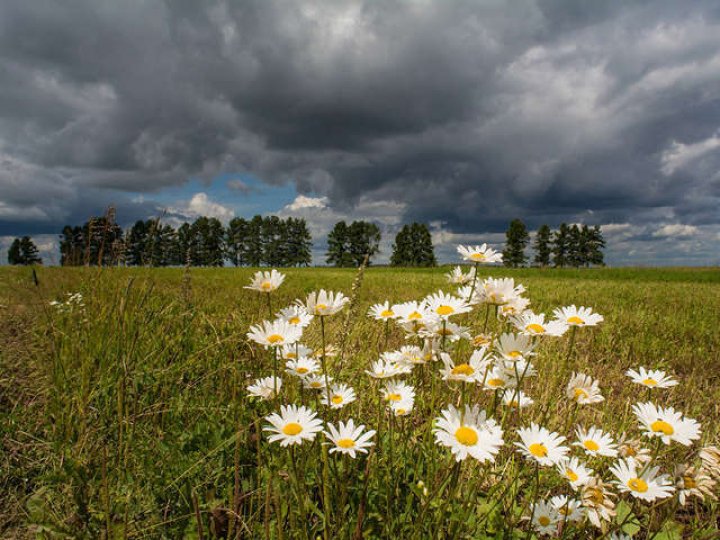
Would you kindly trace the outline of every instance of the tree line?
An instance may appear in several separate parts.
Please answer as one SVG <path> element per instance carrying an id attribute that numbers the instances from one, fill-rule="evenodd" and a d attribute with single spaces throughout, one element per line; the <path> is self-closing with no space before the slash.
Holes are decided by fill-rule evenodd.
<path id="1" fill-rule="evenodd" d="M 535 253 L 532 263 L 537 266 L 574 267 L 604 266 L 604 257 L 603 250 L 606 245 L 600 226 L 591 227 L 584 225 L 562 223 L 557 230 L 552 231 L 548 225 L 541 225 L 535 235 L 533 246 Z M 530 242 L 530 235 L 524 223 L 519 219 L 514 219 L 510 224 L 506 232 L 506 244 L 503 253 L 503 261 L 506 266 L 513 267 L 527 266 L 529 259 L 525 251 Z"/>

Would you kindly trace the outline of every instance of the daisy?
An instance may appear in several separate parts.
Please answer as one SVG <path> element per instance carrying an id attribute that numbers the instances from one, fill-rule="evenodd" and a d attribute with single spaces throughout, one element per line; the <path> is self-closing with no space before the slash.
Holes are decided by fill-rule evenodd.
<path id="1" fill-rule="evenodd" d="M 702 463 L 703 469 L 707 470 L 712 477 L 716 479 L 720 479 L 720 449 L 715 446 L 705 446 L 700 450 L 699 455 Z"/>
<path id="2" fill-rule="evenodd" d="M 537 372 L 529 360 L 520 359 L 515 361 L 504 361 L 502 367 L 507 376 L 517 383 L 522 379 L 535 376 Z"/>
<path id="3" fill-rule="evenodd" d="M 530 427 L 518 429 L 517 432 L 523 442 L 515 442 L 515 445 L 519 447 L 519 451 L 528 459 L 537 461 L 540 465 L 547 466 L 551 466 L 556 465 L 563 460 L 568 452 L 568 448 L 562 445 L 566 438 L 551 432 L 545 428 L 532 423 Z"/>
<path id="4" fill-rule="evenodd" d="M 281 406 L 280 414 L 274 412 L 264 418 L 271 424 L 265 426 L 262 430 L 271 433 L 268 439 L 272 442 L 280 441 L 280 445 L 283 447 L 293 444 L 300 444 L 305 440 L 310 441 L 314 440 L 316 434 L 322 430 L 322 422 L 314 411 L 304 406 L 286 405 L 288 406 Z"/>
<path id="5" fill-rule="evenodd" d="M 377 320 L 381 320 L 385 321 L 399 317 L 393 310 L 390 306 L 389 302 L 387 301 L 382 304 L 376 304 L 370 307 L 368 312 L 368 316 L 373 318 Z"/>
<path id="6" fill-rule="evenodd" d="M 445 320 L 452 316 L 464 313 L 471 311 L 471 307 L 464 300 L 449 294 L 447 294 L 442 291 L 436 293 L 425 298 L 425 302 L 429 311 L 436 317 Z"/>
<path id="7" fill-rule="evenodd" d="M 577 490 L 589 482 L 593 473 L 592 469 L 588 468 L 575 457 L 571 457 L 562 461 L 557 465 L 557 469 L 562 476 L 568 481 L 573 489 Z"/>
<path id="8" fill-rule="evenodd" d="M 623 432 L 618 442 L 618 453 L 621 458 L 629 459 L 633 459 L 641 464 L 648 463 L 651 459 L 651 457 L 649 449 L 643 447 L 641 441 L 638 439 L 631 439 Z"/>
<path id="9" fill-rule="evenodd" d="M 677 491 L 680 504 L 684 506 L 688 498 L 693 496 L 698 498 L 702 501 L 707 497 L 715 501 L 717 498 L 713 491 L 716 484 L 715 480 L 702 468 L 693 467 L 687 464 L 681 464 L 675 466 L 675 484 Z"/>
<path id="10" fill-rule="evenodd" d="M 513 323 L 522 334 L 529 336 L 552 336 L 556 337 L 561 336 L 567 331 L 568 327 L 565 323 L 558 321 L 545 322 L 545 315 L 541 314 L 537 315 L 529 311 L 511 319 Z"/>
<path id="11" fill-rule="evenodd" d="M 447 281 L 451 284 L 460 285 L 464 285 L 473 281 L 476 276 L 475 272 L 475 268 L 471 268 L 467 274 L 463 272 L 463 268 L 460 266 L 456 266 L 453 270 L 445 274 Z"/>
<path id="12" fill-rule="evenodd" d="M 626 373 L 627 376 L 631 378 L 634 383 L 650 388 L 668 388 L 677 385 L 679 382 L 666 375 L 665 371 L 657 370 L 647 370 L 643 367 L 641 367 L 637 370 L 629 369 Z"/>
<path id="13" fill-rule="evenodd" d="M 333 409 L 339 409 L 356 400 L 356 394 L 352 388 L 345 384 L 331 385 L 329 393 L 323 393 L 320 402 L 325 405 L 329 405 Z"/>
<path id="14" fill-rule="evenodd" d="M 440 357 L 444 365 L 440 371 L 444 380 L 468 382 L 472 383 L 481 382 L 485 372 L 493 359 L 486 356 L 486 349 L 480 349 L 473 352 L 473 353 L 467 362 L 455 363 L 448 353 L 441 352 Z"/>
<path id="15" fill-rule="evenodd" d="M 492 334 L 478 334 L 472 338 L 472 343 L 475 348 L 489 348 L 493 344 L 494 338 Z"/>
<path id="16" fill-rule="evenodd" d="M 414 400 L 415 395 L 415 391 L 413 387 L 403 382 L 388 382 L 383 389 L 383 399 L 391 404 L 395 402 Z"/>
<path id="17" fill-rule="evenodd" d="M 381 379 L 394 377 L 401 374 L 408 373 L 395 362 L 382 358 L 371 364 L 371 370 L 365 370 L 365 373 L 374 378 Z"/>
<path id="18" fill-rule="evenodd" d="M 615 483 L 621 491 L 628 492 L 634 497 L 649 502 L 668 497 L 673 493 L 674 488 L 670 479 L 665 475 L 658 475 L 659 467 L 653 467 L 645 468 L 640 474 L 637 470 L 637 463 L 633 460 L 623 460 L 618 462 L 609 469 L 617 479 Z"/>
<path id="19" fill-rule="evenodd" d="M 393 312 L 397 314 L 397 322 L 403 324 L 424 324 L 427 319 L 429 314 L 426 305 L 422 302 L 411 301 L 391 306 L 393 311 Z"/>
<path id="20" fill-rule="evenodd" d="M 618 453 L 617 446 L 610 435 L 595 427 L 591 427 L 587 430 L 580 428 L 575 429 L 578 440 L 572 445 L 582 448 L 588 456 L 597 456 L 616 457 Z"/>
<path id="21" fill-rule="evenodd" d="M 667 408 L 657 407 L 652 402 L 634 404 L 633 410 L 640 424 L 641 428 L 645 430 L 646 435 L 653 437 L 660 437 L 665 444 L 675 441 L 686 446 L 690 445 L 692 441 L 700 438 L 700 425 L 695 419 L 683 418 L 682 413 L 676 411 L 671 407 Z"/>
<path id="22" fill-rule="evenodd" d="M 271 400 L 278 394 L 282 384 L 282 380 L 278 377 L 269 376 L 264 378 L 257 379 L 253 384 L 248 386 L 247 390 L 250 396 L 257 397 L 263 400 Z"/>
<path id="23" fill-rule="evenodd" d="M 475 306 L 479 304 L 481 300 L 477 293 L 477 286 L 466 285 L 458 288 L 456 294 L 465 300 L 467 304 L 471 306 Z"/>
<path id="24" fill-rule="evenodd" d="M 525 289 L 523 285 L 519 284 L 516 286 L 513 278 L 487 278 L 477 292 L 479 302 L 492 305 L 501 306 L 506 304 L 521 296 Z"/>
<path id="25" fill-rule="evenodd" d="M 316 373 L 320 371 L 320 366 L 316 359 L 302 357 L 296 360 L 288 360 L 285 365 L 287 373 L 303 378 Z"/>
<path id="26" fill-rule="evenodd" d="M 581 501 L 574 499 L 570 499 L 564 495 L 559 495 L 551 498 L 550 503 L 560 516 L 559 520 L 566 522 L 580 522 L 584 517 L 584 510 L 581 506 Z"/>
<path id="27" fill-rule="evenodd" d="M 413 410 L 414 406 L 414 396 L 407 396 L 399 401 L 394 401 L 392 400 L 388 401 L 390 410 L 392 411 L 395 416 L 406 416 Z"/>
<path id="28" fill-rule="evenodd" d="M 313 351 L 309 348 L 303 345 L 296 344 L 284 345 L 280 350 L 280 355 L 282 359 L 287 360 L 292 360 L 305 357 L 309 357 Z"/>
<path id="29" fill-rule="evenodd" d="M 277 319 L 283 320 L 292 325 L 302 328 L 306 328 L 312 321 L 314 317 L 307 312 L 304 307 L 296 305 L 290 306 L 283 309 L 276 315 Z"/>
<path id="30" fill-rule="evenodd" d="M 490 390 L 500 390 L 516 386 L 517 382 L 513 376 L 507 373 L 503 366 L 494 366 L 483 378 L 480 382 L 482 383 L 484 388 Z"/>
<path id="31" fill-rule="evenodd" d="M 308 313 L 317 316 L 327 316 L 335 314 L 341 310 L 350 300 L 340 292 L 329 292 L 324 290 L 314 291 L 307 296 L 304 306 Z M 299 305 L 303 306 L 300 302 Z"/>
<path id="32" fill-rule="evenodd" d="M 533 351 L 534 345 L 530 337 L 520 334 L 504 333 L 495 341 L 495 350 L 501 357 L 507 360 L 514 361 L 536 355 Z"/>
<path id="33" fill-rule="evenodd" d="M 585 509 L 589 521 L 597 528 L 603 528 L 603 521 L 608 522 L 612 520 L 616 514 L 614 499 L 616 495 L 607 489 L 608 484 L 604 483 L 600 477 L 591 477 L 587 483 L 583 486 L 581 494 L 582 505 Z"/>
<path id="34" fill-rule="evenodd" d="M 572 305 L 560 308 L 556 308 L 553 312 L 555 318 L 569 326 L 595 326 L 604 320 L 603 316 L 593 312 L 592 308 Z"/>
<path id="35" fill-rule="evenodd" d="M 325 378 L 322 374 L 312 375 L 308 375 L 303 378 L 303 384 L 304 388 L 310 389 L 317 390 L 325 389 Z M 332 377 L 328 377 L 328 383 L 332 382 Z"/>
<path id="36" fill-rule="evenodd" d="M 488 264 L 502 262 L 502 254 L 497 252 L 491 248 L 485 243 L 480 246 L 469 246 L 458 245 L 457 248 L 458 253 L 462 256 L 464 260 L 470 261 L 476 263 Z"/>
<path id="37" fill-rule="evenodd" d="M 554 536 L 557 532 L 557 525 L 560 520 L 560 516 L 556 509 L 549 502 L 540 500 L 534 504 L 531 513 L 531 524 L 533 528 L 538 534 Z"/>
<path id="38" fill-rule="evenodd" d="M 514 389 L 505 389 L 501 396 L 504 404 L 509 407 L 516 408 L 524 408 L 533 404 L 534 400 L 525 394 L 523 391 Z"/>
<path id="39" fill-rule="evenodd" d="M 279 347 L 285 345 L 294 343 L 300 339 L 302 331 L 299 327 L 291 325 L 284 321 L 280 320 L 272 321 L 264 321 L 259 325 L 254 325 L 250 327 L 250 331 L 247 333 L 247 337 L 257 343 L 266 347 Z"/>
<path id="40" fill-rule="evenodd" d="M 278 289 L 285 279 L 285 275 L 274 269 L 270 271 L 257 271 L 252 278 L 249 286 L 244 286 L 244 288 L 258 291 L 264 293 L 269 293 Z"/>
<path id="41" fill-rule="evenodd" d="M 470 335 L 467 327 L 460 326 L 449 321 L 433 320 L 429 320 L 425 325 L 419 328 L 417 333 L 420 338 L 431 338 L 444 339 L 450 342 L 455 342 L 461 339 L 470 339 Z"/>
<path id="42" fill-rule="evenodd" d="M 326 425 L 328 429 L 325 433 L 327 437 L 334 445 L 329 451 L 329 453 L 339 452 L 342 454 L 347 454 L 354 459 L 357 452 L 363 453 L 367 453 L 369 448 L 375 444 L 369 440 L 376 434 L 376 430 L 369 430 L 364 432 L 366 426 L 362 425 L 355 427 L 353 419 L 349 419 L 347 423 L 340 421 L 337 428 L 331 424 Z"/>
<path id="43" fill-rule="evenodd" d="M 577 373 L 573 372 L 570 381 L 567 386 L 566 391 L 566 395 L 569 399 L 573 400 L 582 405 L 598 403 L 604 401 L 604 397 L 601 395 L 598 381 L 589 376 L 582 373 Z"/>
<path id="44" fill-rule="evenodd" d="M 498 318 L 504 318 L 515 317 L 520 315 L 527 311 L 530 304 L 530 300 L 521 296 L 517 296 L 510 299 L 503 305 L 498 307 Z"/>
<path id="45" fill-rule="evenodd" d="M 441 416 L 435 419 L 434 433 L 437 444 L 450 448 L 457 461 L 461 461 L 470 456 L 481 462 L 489 461 L 494 462 L 496 456 L 504 442 L 502 430 L 493 419 L 487 419 L 485 411 L 480 411 L 478 404 L 471 407 L 466 405 L 462 416 L 460 410 L 451 405 L 441 411 Z"/>

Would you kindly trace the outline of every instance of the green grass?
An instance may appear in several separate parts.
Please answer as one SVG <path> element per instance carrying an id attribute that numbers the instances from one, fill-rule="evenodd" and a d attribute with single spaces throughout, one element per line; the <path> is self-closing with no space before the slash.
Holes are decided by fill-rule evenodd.
<path id="1" fill-rule="evenodd" d="M 271 374 L 267 354 L 246 342 L 247 327 L 267 317 L 267 307 L 258 293 L 243 289 L 254 270 L 244 269 L 125 269 L 39 268 L 36 287 L 27 268 L 0 268 L 0 530 L 5 537 L 156 538 L 197 537 L 196 510 L 201 516 L 205 538 L 227 527 L 234 503 L 242 518 L 245 538 L 263 538 L 267 528 L 274 539 L 284 527 L 286 538 L 300 530 L 287 451 L 258 439 L 253 422 L 273 406 L 248 400 L 243 389 L 256 377 Z M 682 384 L 652 397 L 673 406 L 703 423 L 703 444 L 718 443 L 720 408 L 720 270 L 707 268 L 574 270 L 492 269 L 486 275 L 513 277 L 525 285 L 534 310 L 548 312 L 563 304 L 589 305 L 605 316 L 605 324 L 579 333 L 571 361 L 573 368 L 599 378 L 606 402 L 578 411 L 578 423 L 602 425 L 616 433 L 635 426 L 630 404 L 646 397 L 630 385 L 623 371 L 640 365 L 670 370 Z M 436 486 L 450 466 L 449 453 L 431 443 L 422 424 L 456 395 L 444 382 L 437 403 L 420 400 L 412 417 L 397 426 L 392 445 L 385 436 L 373 464 L 363 528 L 366 538 L 404 537 L 423 509 L 416 481 Z M 441 269 L 368 268 L 349 317 L 342 313 L 328 320 L 329 342 L 338 344 L 347 332 L 343 357 L 331 360 L 330 371 L 355 388 L 360 399 L 348 407 L 354 419 L 375 426 L 376 396 L 363 370 L 379 355 L 383 325 L 364 316 L 370 304 L 388 299 L 394 302 L 418 299 L 441 288 L 450 291 Z M 536 361 L 540 376 L 527 381 L 525 389 L 537 402 L 514 426 L 542 419 L 549 428 L 562 430 L 571 410 L 562 393 L 569 374 L 561 369 L 568 339 L 544 342 Z M 330 460 L 336 510 L 333 520 L 336 538 L 351 537 L 362 496 L 365 461 Z M 356 271 L 333 269 L 288 269 L 286 282 L 273 297 L 273 307 L 278 309 L 320 287 L 350 293 Z M 313 534 L 321 534 L 320 468 L 310 446 L 301 455 Z M 461 539 L 473 527 L 476 514 L 456 504 L 446 516 L 442 507 L 429 505 L 425 521 L 451 527 Z M 719 518 L 715 504 L 695 504 L 676 521 L 699 539 Z M 463 467 L 456 491 L 460 501 L 468 498 L 464 485 L 487 489 L 487 467 Z M 47 304 L 77 290 L 85 297 L 85 308 L 62 314 Z M 514 517 L 524 501 L 521 491 L 514 500 L 503 501 L 502 510 Z M 315 322 L 305 335 L 309 346 L 319 345 L 319 330 Z M 407 343 L 395 328 L 388 343 L 391 350 Z M 483 323 L 483 311 L 469 319 L 477 332 Z M 391 463 L 398 473 L 387 472 L 389 446 L 396 447 Z M 483 393 L 481 404 L 490 409 L 493 395 Z M 505 434 L 508 453 L 514 440 L 511 428 Z M 675 448 L 672 459 L 684 459 L 687 453 Z M 287 392 L 296 391 L 287 377 Z M 422 538 L 435 537 L 429 528 Z"/>

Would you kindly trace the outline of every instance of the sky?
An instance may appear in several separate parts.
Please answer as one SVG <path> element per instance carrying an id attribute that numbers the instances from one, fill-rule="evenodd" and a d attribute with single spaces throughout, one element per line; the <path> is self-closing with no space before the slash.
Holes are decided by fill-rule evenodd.
<path id="1" fill-rule="evenodd" d="M 0 3 L 0 262 L 14 236 L 32 235 L 47 263 L 57 263 L 57 235 L 65 224 L 79 224 L 113 205 L 120 225 L 161 215 L 174 225 L 206 214 L 223 220 L 260 214 L 306 217 L 315 240 L 314 263 L 323 263 L 326 234 L 337 220 L 374 220 L 385 233 L 380 261 L 388 260 L 393 236 L 404 222 L 428 222 L 440 261 L 455 261 L 455 244 L 489 242 L 501 248 L 508 221 L 520 217 L 532 231 L 545 222 L 555 228 L 562 222 L 601 225 L 608 243 L 606 258 L 611 265 L 720 265 L 720 3 L 716 0 L 685 2 L 654 0 L 414 0 L 410 1 L 142 0 L 5 0 Z"/>

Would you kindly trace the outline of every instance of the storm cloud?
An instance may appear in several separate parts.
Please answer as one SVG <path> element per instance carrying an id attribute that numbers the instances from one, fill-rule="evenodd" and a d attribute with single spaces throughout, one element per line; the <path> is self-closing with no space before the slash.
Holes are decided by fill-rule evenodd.
<path id="1" fill-rule="evenodd" d="M 609 239 L 617 238 L 617 261 L 678 262 L 677 242 L 683 242 L 681 261 L 717 263 L 720 241 L 720 6 L 717 2 L 532 0 L 458 1 L 195 1 L 7 0 L 0 5 L 0 234 L 56 233 L 65 222 L 77 222 L 112 203 L 126 222 L 158 212 L 152 196 L 194 178 L 207 183 L 223 173 L 246 173 L 270 185 L 294 184 L 300 195 L 322 199 L 327 217 L 355 216 L 377 203 L 391 212 L 389 223 L 418 220 L 434 223 L 437 237 L 459 239 L 482 233 L 497 235 L 513 217 L 521 217 L 532 227 L 565 221 L 609 225 Z M 213 202 L 206 198 L 187 201 L 187 208 Z M 635 249 L 639 257 L 622 258 Z"/>

